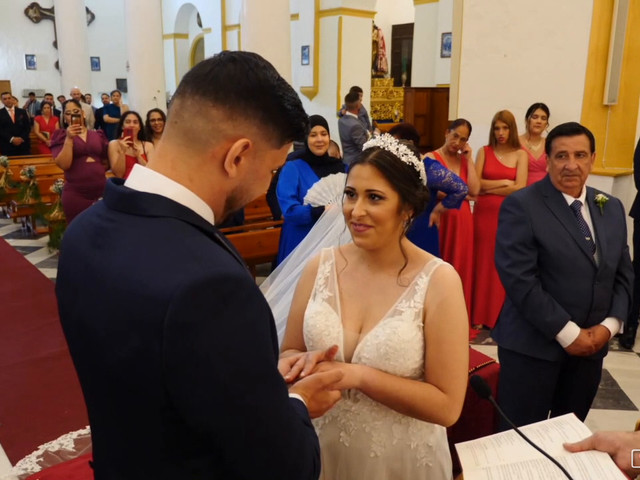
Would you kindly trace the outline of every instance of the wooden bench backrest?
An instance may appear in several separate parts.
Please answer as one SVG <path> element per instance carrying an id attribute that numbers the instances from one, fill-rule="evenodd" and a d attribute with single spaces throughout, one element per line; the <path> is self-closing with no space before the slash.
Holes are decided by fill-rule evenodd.
<path id="1" fill-rule="evenodd" d="M 266 199 L 266 193 L 265 193 L 246 205 L 244 209 L 245 222 L 252 222 L 256 221 L 269 220 L 273 218 L 272 214 Z"/>
<path id="2" fill-rule="evenodd" d="M 28 165 L 32 165 L 48 163 L 55 163 L 51 154 L 38 154 L 40 155 L 17 156 L 13 157 L 9 157 L 9 165 L 12 170 L 15 167 L 20 167 Z"/>
<path id="3" fill-rule="evenodd" d="M 269 228 L 269 229 L 250 231 L 226 236 L 228 240 L 234 245 L 242 257 L 250 266 L 273 261 L 278 251 L 279 241 L 281 230 L 280 228 Z"/>

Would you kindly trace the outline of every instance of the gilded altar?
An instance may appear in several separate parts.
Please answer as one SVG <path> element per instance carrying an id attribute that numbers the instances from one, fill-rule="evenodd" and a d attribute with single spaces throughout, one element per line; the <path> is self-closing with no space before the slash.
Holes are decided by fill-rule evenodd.
<path id="1" fill-rule="evenodd" d="M 370 110 L 372 120 L 377 121 L 385 121 L 398 122 L 402 119 L 404 111 L 404 87 L 393 87 L 394 78 L 372 78 Z"/>

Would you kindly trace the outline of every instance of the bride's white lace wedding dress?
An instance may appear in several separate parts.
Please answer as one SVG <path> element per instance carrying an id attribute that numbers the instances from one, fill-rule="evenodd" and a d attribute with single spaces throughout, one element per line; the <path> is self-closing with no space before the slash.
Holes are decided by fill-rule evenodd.
<path id="1" fill-rule="evenodd" d="M 357 389 L 343 392 L 343 399 L 324 416 L 314 421 L 320 440 L 322 456 L 322 478 L 328 480 L 422 480 L 451 479 L 451 461 L 445 428 L 403 415 L 371 399 Z M 370 366 L 394 375 L 415 379 L 424 379 L 424 352 L 423 305 L 432 272 L 445 262 L 436 258 L 427 263 L 392 307 L 373 329 L 361 339 L 354 352 L 351 362 Z M 334 344 L 341 346 L 336 360 L 342 361 L 343 333 L 340 306 L 340 296 L 335 265 L 335 249 L 323 249 L 313 290 L 305 313 L 303 331 L 307 350 L 323 350 Z"/>

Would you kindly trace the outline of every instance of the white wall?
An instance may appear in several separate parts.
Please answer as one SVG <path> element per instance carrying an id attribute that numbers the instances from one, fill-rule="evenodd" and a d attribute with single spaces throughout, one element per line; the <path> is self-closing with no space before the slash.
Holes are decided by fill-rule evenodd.
<path id="1" fill-rule="evenodd" d="M 61 92 L 60 73 L 54 66 L 59 54 L 52 44 L 54 40 L 54 23 L 49 20 L 43 20 L 37 24 L 32 23 L 24 14 L 26 4 L 12 0 L 1 0 L 0 31 L 0 43 L 3 47 L 0 57 L 0 79 L 11 81 L 13 92 L 23 104 L 24 100 L 21 96 L 22 89 L 42 89 L 55 95 L 62 94 L 68 96 L 69 92 Z M 86 0 L 86 5 L 96 15 L 96 19 L 87 29 L 90 56 L 99 56 L 101 60 L 101 72 L 91 72 L 91 90 L 96 104 L 100 105 L 99 92 L 115 89 L 115 78 L 126 78 L 126 59 L 123 16 L 124 0 L 112 0 L 108 2 L 100 0 Z M 26 70 L 24 63 L 24 54 L 35 54 L 37 59 L 37 70 Z M 52 0 L 44 0 L 38 3 L 49 9 L 53 4 Z M 90 68 L 88 58 L 86 68 Z"/>
<path id="2" fill-rule="evenodd" d="M 98 56 L 101 60 L 101 72 L 91 72 L 92 90 L 94 105 L 101 106 L 100 93 L 109 92 L 116 89 L 116 78 L 127 78 L 127 72 L 126 65 L 127 61 L 125 28 L 124 21 L 124 0 L 111 0 L 107 2 L 100 0 L 85 0 L 85 4 L 96 16 L 94 22 L 88 27 L 87 32 L 90 56 Z M 128 94 L 123 94 L 124 103 L 128 103 Z"/>
<path id="3" fill-rule="evenodd" d="M 490 9 L 484 0 L 465 0 L 464 4 L 459 89 L 458 117 L 467 118 L 473 124 L 473 133 L 470 142 L 474 150 L 487 143 L 491 118 L 498 110 L 509 109 L 516 116 L 519 128 L 523 128 L 524 114 L 531 103 L 542 101 L 551 109 L 551 125 L 580 119 L 587 61 L 592 9 L 592 3 L 581 0 L 539 0 L 535 2 L 506 0 L 494 0 Z"/>
<path id="4" fill-rule="evenodd" d="M 391 61 L 392 25 L 397 25 L 401 24 L 414 23 L 415 8 L 412 0 L 378 0 L 376 6 L 377 13 L 374 19 L 377 26 L 382 29 L 386 44 L 389 69 L 391 68 Z"/>

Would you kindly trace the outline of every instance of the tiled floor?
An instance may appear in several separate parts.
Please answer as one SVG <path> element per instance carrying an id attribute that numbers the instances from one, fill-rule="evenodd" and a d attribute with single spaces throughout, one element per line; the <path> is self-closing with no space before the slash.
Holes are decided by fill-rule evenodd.
<path id="1" fill-rule="evenodd" d="M 636 344 L 633 352 L 622 349 L 617 345 L 617 339 L 612 339 L 610 347 L 610 353 L 605 359 L 603 377 L 594 405 L 586 420 L 586 424 L 592 431 L 601 430 L 631 430 L 640 416 L 638 409 L 640 405 L 640 339 Z M 0 235 L 19 251 L 47 277 L 55 281 L 57 270 L 57 253 L 49 250 L 47 246 L 48 236 L 42 236 L 35 238 L 17 224 L 5 219 L 0 219 Z M 497 359 L 497 347 L 488 336 L 488 331 L 482 331 L 472 343 L 474 348 L 492 357 Z M 0 480 L 7 474 L 11 466 L 0 445 Z M 268 271 L 259 270 L 260 275 L 267 275 Z M 258 284 L 265 278 L 258 276 Z"/>

